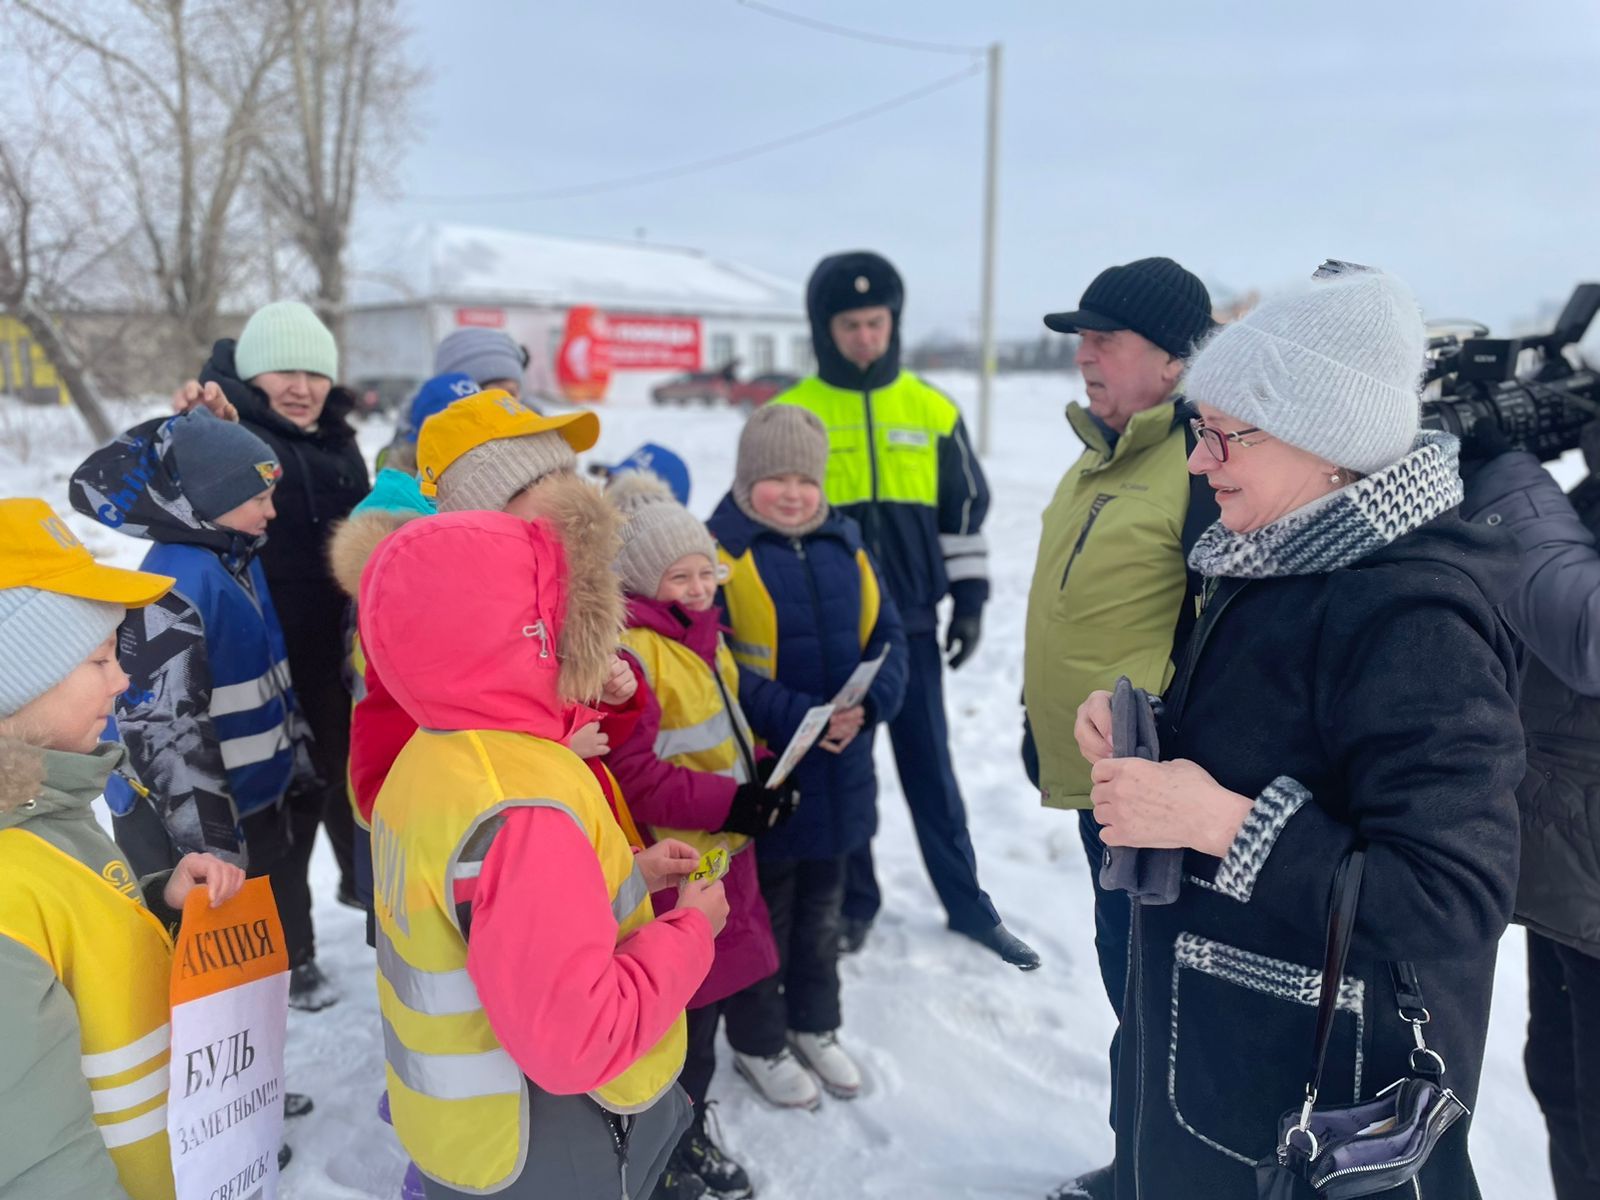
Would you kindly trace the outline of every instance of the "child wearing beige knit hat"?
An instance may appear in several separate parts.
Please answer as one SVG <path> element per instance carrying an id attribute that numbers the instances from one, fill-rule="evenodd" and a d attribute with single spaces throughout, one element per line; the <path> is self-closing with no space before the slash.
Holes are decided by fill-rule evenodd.
<path id="1" fill-rule="evenodd" d="M 739 700 L 740 672 L 722 634 L 716 599 L 721 580 L 716 546 L 703 524 L 677 502 L 666 484 L 648 471 L 631 471 L 613 478 L 605 494 L 625 516 L 622 547 L 614 562 L 628 601 L 623 653 L 638 677 L 639 715 L 631 733 L 612 749 L 609 765 L 649 837 L 682 839 L 705 853 L 721 848 L 730 854 L 725 882 L 729 913 L 709 975 L 688 1006 L 688 1052 L 680 1082 L 696 1105 L 694 1122 L 684 1136 L 668 1169 L 705 1178 L 720 1195 L 748 1194 L 748 1175 L 714 1143 L 704 1121 L 705 1094 L 715 1070 L 715 1037 L 726 1001 L 778 970 L 778 953 L 758 881 L 754 837 L 788 820 L 800 798 L 792 782 L 774 789 L 764 786 L 775 759 L 756 747 Z M 794 1101 L 815 1103 L 815 1085 Z"/>
<path id="2" fill-rule="evenodd" d="M 781 972 L 730 999 L 726 1018 L 736 1066 L 771 1102 L 781 1104 L 797 1085 L 844 1101 L 861 1094 L 863 1071 L 839 1039 L 843 1020 L 837 962 L 848 859 L 869 845 L 878 819 L 871 730 L 896 715 L 906 691 L 908 656 L 902 625 L 853 520 L 828 508 L 822 491 L 829 459 L 829 438 L 818 417 L 801 406 L 766 407 L 751 415 L 740 438 L 734 483 L 709 522 L 728 573 L 721 592 L 740 673 L 740 698 L 754 730 L 772 746 L 787 745 L 808 713 L 821 705 L 834 708 L 825 737 L 793 770 L 804 801 L 794 819 L 761 839 L 760 883 L 785 960 Z M 839 696 L 863 663 L 879 664 L 863 695 Z"/>

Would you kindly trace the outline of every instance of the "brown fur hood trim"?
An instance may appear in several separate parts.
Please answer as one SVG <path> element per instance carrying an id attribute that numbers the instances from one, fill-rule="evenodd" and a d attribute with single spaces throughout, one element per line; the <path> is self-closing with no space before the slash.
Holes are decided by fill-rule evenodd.
<path id="1" fill-rule="evenodd" d="M 423 515 L 417 512 L 394 510 L 371 510 L 352 516 L 336 525 L 328 543 L 328 558 L 333 575 L 340 588 L 353 600 L 358 598 L 362 573 L 381 541 L 410 521 Z"/>
<path id="2" fill-rule="evenodd" d="M 564 701 L 592 702 L 600 695 L 623 631 L 624 607 L 620 584 L 611 566 L 621 544 L 621 516 L 592 485 L 570 473 L 547 477 L 533 492 L 539 519 L 547 522 L 562 542 L 568 571 L 567 608 L 558 640 L 560 663 L 559 690 Z"/>
<path id="3" fill-rule="evenodd" d="M 38 748 L 9 737 L 0 737 L 0 814 L 10 813 L 39 796 L 45 779 L 44 755 Z"/>

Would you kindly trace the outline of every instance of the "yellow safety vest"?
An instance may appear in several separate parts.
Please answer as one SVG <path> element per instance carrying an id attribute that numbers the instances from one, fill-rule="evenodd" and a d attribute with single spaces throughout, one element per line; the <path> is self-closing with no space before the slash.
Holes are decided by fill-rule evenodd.
<path id="1" fill-rule="evenodd" d="M 902 370 L 892 382 L 870 392 L 835 387 L 812 375 L 774 399 L 773 404 L 791 404 L 806 408 L 818 416 L 827 431 L 830 447 L 825 484 L 827 500 L 836 507 L 873 502 L 899 502 L 936 508 L 938 504 L 939 466 L 939 440 L 951 435 L 961 415 L 954 402 L 910 372 Z"/>
<path id="2" fill-rule="evenodd" d="M 741 783 L 751 779 L 754 740 L 738 702 L 738 675 L 735 660 L 719 635 L 715 672 L 688 646 L 652 630 L 634 627 L 623 634 L 623 646 L 640 665 L 660 707 L 661 720 L 653 751 L 660 760 L 685 768 L 730 777 Z M 703 853 L 717 846 L 726 846 L 731 854 L 744 850 L 751 840 L 742 834 L 651 827 L 655 839 L 670 837 L 685 841 Z"/>
<path id="3" fill-rule="evenodd" d="M 756 565 L 753 545 L 736 558 L 719 545 L 719 560 L 726 568 L 727 577 L 723 585 L 723 594 L 733 635 L 727 642 L 736 663 L 764 678 L 777 678 L 778 623 L 775 603 Z M 881 605 L 880 587 L 866 550 L 858 547 L 855 556 L 860 582 L 858 633 L 860 647 L 864 651 L 876 626 Z"/>
<path id="4" fill-rule="evenodd" d="M 529 1116 L 528 1081 L 494 1034 L 467 969 L 467 941 L 457 922 L 454 882 L 480 872 L 500 814 L 513 807 L 550 807 L 566 813 L 584 830 L 599 860 L 618 923 L 619 941 L 654 919 L 649 896 L 630 849 L 591 771 L 565 746 L 524 734 L 501 731 L 419 731 L 403 749 L 378 796 L 372 819 L 379 1003 L 385 1040 L 387 1083 L 394 1128 L 423 1173 L 457 1190 L 493 1193 L 516 1179 L 524 1163 Z M 609 1111 L 625 1114 L 646 1110 L 673 1086 L 683 1065 L 687 1039 L 682 1014 L 650 1050 L 589 1096 Z"/>
<path id="5" fill-rule="evenodd" d="M 81 1034 L 82 1070 L 91 1091 L 94 1117 L 125 1190 L 135 1200 L 173 1200 L 174 1186 L 166 1121 L 170 1053 L 169 992 L 173 943 L 165 927 L 140 901 L 137 881 L 123 859 L 112 858 L 99 873 L 24 827 L 0 830 L 0 859 L 6 863 L 8 877 L 0 891 L 0 934 L 30 949 L 49 965 L 75 1002 Z"/>

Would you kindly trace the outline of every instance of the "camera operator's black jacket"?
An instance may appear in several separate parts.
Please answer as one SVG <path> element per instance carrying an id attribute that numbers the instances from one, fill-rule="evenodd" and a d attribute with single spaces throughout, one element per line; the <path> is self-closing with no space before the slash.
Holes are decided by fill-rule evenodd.
<path id="1" fill-rule="evenodd" d="M 1404 1073 L 1412 1031 L 1398 1016 L 1386 959 L 1413 960 L 1433 1019 L 1426 1036 L 1448 1062 L 1447 1082 L 1472 1106 L 1483 1056 L 1498 942 L 1512 911 L 1517 860 L 1515 786 L 1524 773 L 1512 638 L 1492 608 L 1514 579 L 1515 551 L 1502 531 L 1466 523 L 1452 509 L 1460 494 L 1453 440 L 1425 446 L 1298 519 L 1284 536 L 1227 534 L 1214 525 L 1189 560 L 1215 583 L 1168 696 L 1161 737 L 1163 759 L 1190 759 L 1255 804 L 1225 859 L 1187 851 L 1181 896 L 1169 906 L 1137 906 L 1116 1093 L 1118 1195 L 1148 1199 L 1255 1196 L 1252 1163 L 1274 1151 L 1278 1118 L 1302 1098 L 1311 1052 L 1331 881 L 1345 852 L 1364 842 L 1367 860 L 1356 934 L 1328 1057 L 1322 1104 L 1369 1098 Z M 1424 1197 L 1473 1196 L 1464 1119 L 1442 1139 L 1419 1179 Z"/>
<path id="2" fill-rule="evenodd" d="M 1521 703 L 1529 770 L 1518 792 L 1522 830 L 1522 867 L 1515 918 L 1543 936 L 1600 958 L 1600 560 L 1595 533 L 1600 530 L 1600 485 L 1593 476 L 1569 498 L 1532 454 L 1512 451 L 1491 460 L 1469 479 L 1462 511 L 1473 521 L 1510 530 L 1521 551 L 1516 589 L 1502 610 L 1525 645 Z"/>

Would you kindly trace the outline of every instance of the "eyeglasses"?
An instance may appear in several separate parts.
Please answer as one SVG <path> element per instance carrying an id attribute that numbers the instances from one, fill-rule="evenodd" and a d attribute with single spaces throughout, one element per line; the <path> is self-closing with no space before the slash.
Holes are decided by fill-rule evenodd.
<path id="1" fill-rule="evenodd" d="M 1219 464 L 1225 464 L 1229 458 L 1229 444 L 1233 443 L 1243 448 L 1249 448 L 1260 444 L 1265 438 L 1252 442 L 1243 440 L 1248 435 L 1263 432 L 1259 427 L 1250 427 L 1229 433 L 1207 426 L 1202 418 L 1192 418 L 1188 423 L 1197 440 L 1205 445 L 1208 451 Z"/>

